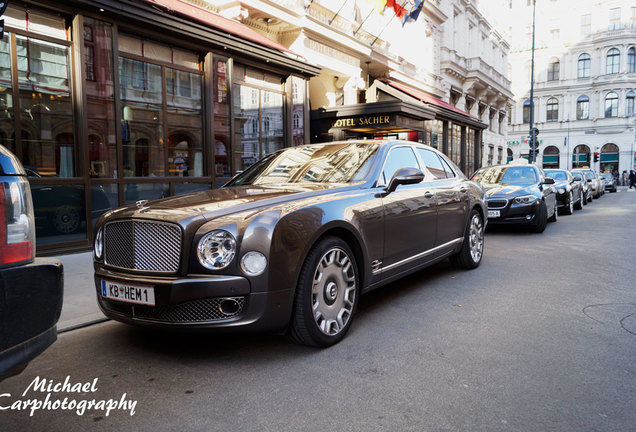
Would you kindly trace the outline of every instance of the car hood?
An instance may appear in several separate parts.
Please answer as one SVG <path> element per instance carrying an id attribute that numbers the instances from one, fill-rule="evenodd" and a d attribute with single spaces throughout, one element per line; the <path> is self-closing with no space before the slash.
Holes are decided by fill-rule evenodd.
<path id="1" fill-rule="evenodd" d="M 348 185 L 326 184 L 285 184 L 287 185 L 257 186 L 237 186 L 222 188 L 176 196 L 153 201 L 143 201 L 110 212 L 107 216 L 111 218 L 138 218 L 160 220 L 187 224 L 189 220 L 199 219 L 203 222 L 230 214 L 272 206 L 286 202 L 321 196 L 353 187 Z"/>
<path id="2" fill-rule="evenodd" d="M 504 196 L 509 195 L 516 196 L 535 192 L 533 186 L 523 185 L 505 185 L 496 184 L 492 185 L 483 185 L 486 191 L 486 199 L 495 196 Z"/>

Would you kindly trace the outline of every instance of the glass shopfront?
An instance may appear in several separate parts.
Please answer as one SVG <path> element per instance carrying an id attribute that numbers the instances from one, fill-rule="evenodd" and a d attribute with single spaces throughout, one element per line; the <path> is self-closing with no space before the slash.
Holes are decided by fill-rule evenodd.
<path id="1" fill-rule="evenodd" d="M 105 212 L 120 205 L 207 189 L 226 182 L 235 171 L 244 169 L 264 156 L 283 147 L 304 142 L 306 105 L 306 78 L 272 71 L 245 65 L 230 55 L 218 55 L 210 49 L 193 50 L 138 35 L 129 27 L 123 30 L 116 19 L 102 20 L 80 14 L 51 12 L 31 7 L 27 9 L 11 4 L 5 15 L 6 31 L 0 42 L 0 143 L 18 156 L 28 171 L 32 186 L 39 250 L 88 247 L 95 221 Z M 292 104 L 285 104 L 288 94 Z"/>

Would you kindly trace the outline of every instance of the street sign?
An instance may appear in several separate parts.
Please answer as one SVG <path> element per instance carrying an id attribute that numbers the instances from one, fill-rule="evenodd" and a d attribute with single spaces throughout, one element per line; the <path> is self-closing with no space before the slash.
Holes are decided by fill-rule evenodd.
<path id="1" fill-rule="evenodd" d="M 8 0 L 0 0 L 0 16 L 3 15 L 7 8 L 8 4 Z"/>
<path id="2" fill-rule="evenodd" d="M 539 135 L 539 129 L 535 127 L 531 130 L 532 133 L 535 137 Z"/>

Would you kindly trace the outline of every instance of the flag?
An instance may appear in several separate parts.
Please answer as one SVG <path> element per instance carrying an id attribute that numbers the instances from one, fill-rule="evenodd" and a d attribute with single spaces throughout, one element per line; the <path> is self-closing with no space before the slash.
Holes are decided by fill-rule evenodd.
<path id="1" fill-rule="evenodd" d="M 402 18 L 406 15 L 407 11 L 405 8 L 398 4 L 398 0 L 387 0 L 386 3 L 386 7 L 388 7 L 392 8 L 396 16 L 401 19 Z"/>
<path id="2" fill-rule="evenodd" d="M 373 6 L 373 8 L 377 10 L 380 14 L 383 14 L 386 4 L 387 0 L 367 0 L 368 3 Z"/>
<path id="3" fill-rule="evenodd" d="M 404 17 L 403 22 L 403 27 L 407 22 L 411 21 L 415 21 L 418 19 L 419 15 L 423 8 L 424 2 L 424 0 L 415 0 L 414 5 L 411 9 Z"/>

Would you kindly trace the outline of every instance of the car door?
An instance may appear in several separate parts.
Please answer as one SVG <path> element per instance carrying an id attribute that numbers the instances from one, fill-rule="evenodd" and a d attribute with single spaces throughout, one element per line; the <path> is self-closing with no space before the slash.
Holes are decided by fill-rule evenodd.
<path id="1" fill-rule="evenodd" d="M 434 248 L 436 239 L 437 223 L 436 198 L 431 183 L 425 180 L 421 183 L 410 185 L 399 185 L 395 191 L 388 193 L 383 193 L 384 222 L 385 238 L 383 259 L 381 265 L 383 277 L 398 274 L 410 267 L 426 261 L 433 258 L 427 256 L 426 252 Z M 421 168 L 412 146 L 398 146 L 390 149 L 385 161 L 380 177 L 377 183 L 378 187 L 383 188 L 388 185 L 393 174 L 399 169 L 405 167 Z"/>
<path id="2" fill-rule="evenodd" d="M 557 211 L 557 207 L 556 190 L 554 186 L 550 184 L 545 183 L 547 177 L 548 177 L 542 169 L 537 169 L 539 178 L 539 189 L 543 192 L 544 199 L 548 208 L 548 214 L 550 215 Z"/>
<path id="3" fill-rule="evenodd" d="M 456 239 L 462 239 L 467 222 L 469 201 L 469 196 L 467 188 L 461 178 L 457 176 L 448 163 L 433 150 L 417 147 L 417 152 L 422 163 L 433 177 L 432 186 L 437 202 L 437 211 L 438 219 L 436 241 L 435 246 L 443 248 L 454 248 Z"/>

